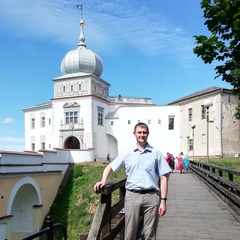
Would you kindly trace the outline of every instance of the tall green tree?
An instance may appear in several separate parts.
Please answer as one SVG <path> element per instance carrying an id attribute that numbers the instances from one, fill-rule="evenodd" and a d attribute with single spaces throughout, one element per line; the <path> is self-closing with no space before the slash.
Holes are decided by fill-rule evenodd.
<path id="1" fill-rule="evenodd" d="M 197 46 L 193 50 L 195 54 L 199 57 L 201 57 L 205 64 L 206 63 L 211 64 L 214 60 L 219 62 L 215 68 L 216 74 L 215 78 L 221 77 L 223 81 L 230 83 L 233 87 L 233 92 L 240 97 L 240 0 L 202 0 L 200 5 L 204 12 L 205 24 L 210 32 L 209 36 L 200 35 L 195 37 Z M 240 120 L 240 105 L 238 105 L 237 111 L 235 115 Z"/>

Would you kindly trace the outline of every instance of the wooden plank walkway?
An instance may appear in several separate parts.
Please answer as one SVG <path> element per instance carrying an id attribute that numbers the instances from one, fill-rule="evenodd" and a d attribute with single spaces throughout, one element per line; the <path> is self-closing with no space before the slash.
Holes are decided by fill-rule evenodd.
<path id="1" fill-rule="evenodd" d="M 215 240 L 240 240 L 240 223 L 227 209 L 224 203 L 213 194 L 210 191 L 202 182 L 191 173 L 185 174 L 180 174 L 176 171 L 171 174 L 169 181 L 169 190 L 167 204 L 167 211 L 166 215 L 160 218 L 158 226 L 157 239 L 162 240 L 204 240 L 208 239 Z"/>

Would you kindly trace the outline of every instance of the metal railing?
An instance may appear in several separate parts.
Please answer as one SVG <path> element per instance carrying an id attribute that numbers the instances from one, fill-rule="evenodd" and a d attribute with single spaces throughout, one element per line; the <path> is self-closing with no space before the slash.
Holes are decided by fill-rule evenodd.
<path id="1" fill-rule="evenodd" d="M 62 240 L 67 240 L 67 233 L 66 229 L 63 224 L 57 223 L 58 224 L 53 224 L 53 222 L 50 216 L 47 216 L 47 218 L 45 222 L 46 228 L 43 229 L 38 232 L 28 236 L 28 237 L 23 238 L 22 240 L 32 240 L 36 238 L 41 236 L 46 235 L 47 238 L 45 239 L 50 240 L 56 239 L 54 237 L 54 229 L 60 228 L 62 232 Z"/>

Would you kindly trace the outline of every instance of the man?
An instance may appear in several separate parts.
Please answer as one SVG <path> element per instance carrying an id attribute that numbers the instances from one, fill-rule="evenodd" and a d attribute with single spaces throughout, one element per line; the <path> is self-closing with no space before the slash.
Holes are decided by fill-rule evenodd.
<path id="1" fill-rule="evenodd" d="M 143 216 L 144 220 L 143 228 L 145 239 L 151 240 L 156 238 L 156 234 L 158 215 L 162 216 L 166 213 L 167 209 L 166 205 L 168 188 L 168 176 L 171 170 L 164 157 L 160 151 L 149 145 L 147 141 L 149 133 L 149 127 L 144 123 L 139 123 L 135 126 L 133 134 L 136 136 L 136 144 L 134 147 L 127 150 L 120 155 L 105 168 L 103 172 L 102 180 L 94 185 L 94 190 L 97 192 L 101 188 L 105 186 L 108 178 L 112 171 L 118 171 L 121 167 L 125 167 L 127 176 L 126 185 L 126 191 L 124 207 L 125 213 L 125 240 L 135 240 L 141 216 Z M 159 186 L 159 180 L 160 182 L 160 189 Z"/>

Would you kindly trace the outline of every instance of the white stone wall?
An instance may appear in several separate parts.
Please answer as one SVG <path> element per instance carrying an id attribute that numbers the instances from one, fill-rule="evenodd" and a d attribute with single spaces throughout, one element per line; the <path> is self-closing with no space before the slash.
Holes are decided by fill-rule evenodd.
<path id="1" fill-rule="evenodd" d="M 37 151 L 42 148 L 41 143 L 41 142 L 45 142 L 46 149 L 48 149 L 51 144 L 52 136 L 52 109 L 48 107 L 50 106 L 42 107 L 42 106 L 38 108 L 40 109 L 35 108 L 31 111 L 26 111 L 25 114 L 25 150 L 31 151 L 32 149 L 32 143 L 35 143 L 35 150 Z M 45 127 L 41 126 L 41 117 L 44 116 L 45 118 Z M 36 119 L 35 120 L 35 128 L 32 128 L 31 121 L 32 118 Z"/>
<path id="2" fill-rule="evenodd" d="M 150 133 L 148 139 L 150 144 L 162 151 L 165 156 L 166 152 L 170 152 L 175 155 L 179 153 L 180 149 L 179 128 L 180 119 L 179 114 L 180 108 L 177 106 L 150 106 L 132 107 L 120 107 L 117 111 L 119 119 L 109 119 L 107 126 L 107 132 L 111 135 L 118 140 L 118 154 L 135 144 L 135 138 L 133 134 L 134 126 L 140 121 L 148 124 Z M 174 130 L 168 130 L 168 116 L 174 116 Z M 111 127 L 111 121 L 113 121 L 113 125 Z"/>
<path id="3" fill-rule="evenodd" d="M 234 115 L 236 111 L 236 108 L 239 102 L 239 100 L 236 96 L 232 95 L 223 95 L 222 98 L 222 113 L 223 111 L 222 118 L 222 136 L 223 154 L 227 156 L 232 155 L 233 151 L 235 153 L 240 152 L 240 120 L 237 120 Z"/>
<path id="4" fill-rule="evenodd" d="M 207 123 L 206 119 L 202 119 L 201 105 L 204 105 L 204 101 L 208 99 L 212 101 L 212 105 L 209 109 L 209 132 L 208 136 L 209 140 L 208 149 L 210 157 L 228 156 L 232 156 L 236 153 L 240 151 L 240 121 L 235 118 L 234 115 L 235 114 L 237 105 L 239 101 L 237 97 L 231 94 L 227 94 L 223 95 L 221 93 L 213 94 L 212 95 L 204 96 L 181 103 L 182 110 L 181 115 L 180 133 L 181 143 L 181 147 L 185 152 L 188 150 L 187 143 L 187 136 L 191 139 L 193 138 L 193 130 L 191 126 L 194 124 L 196 126 L 194 130 L 194 155 L 197 156 L 207 157 Z M 188 109 L 192 107 L 192 121 L 188 121 Z M 193 157 L 193 151 L 188 151 L 189 155 Z"/>
<path id="5" fill-rule="evenodd" d="M 218 92 L 212 94 L 204 95 L 184 101 L 178 106 L 169 105 L 165 106 L 127 105 L 120 102 L 110 103 L 98 97 L 92 96 L 88 96 L 60 99 L 53 99 L 51 109 L 48 105 L 39 107 L 35 106 L 32 110 L 25 111 L 25 146 L 26 150 L 31 150 L 31 143 L 34 139 L 36 152 L 41 148 L 41 140 L 43 136 L 46 140 L 46 149 L 63 148 L 65 140 L 72 135 L 81 141 L 81 149 L 94 149 L 94 158 L 100 161 L 105 161 L 108 153 L 112 159 L 125 149 L 134 144 L 133 128 L 138 121 L 142 121 L 148 124 L 150 129 L 149 142 L 156 147 L 160 149 L 163 153 L 170 152 L 176 155 L 181 151 L 190 155 L 206 157 L 207 153 L 207 123 L 206 118 L 202 119 L 202 106 L 206 99 L 210 99 L 213 104 L 209 109 L 209 156 L 231 156 L 240 151 L 240 121 L 235 118 L 234 115 L 239 99 L 235 96 L 231 94 L 223 94 Z M 63 105 L 70 102 L 74 102 L 80 105 L 80 113 L 79 120 L 83 127 L 81 130 L 76 127 L 71 130 L 62 132 L 60 131 L 62 127 L 68 128 L 68 126 L 62 126 L 65 122 Z M 103 118 L 103 126 L 98 126 L 98 112 L 97 107 L 101 107 L 104 109 Z M 194 132 L 194 152 L 188 149 L 188 140 L 193 138 L 192 124 L 196 125 Z M 170 115 L 174 116 L 175 121 L 174 126 L 174 130 L 168 130 L 168 119 Z M 44 114 L 46 123 L 44 129 L 40 125 L 41 115 Z M 35 116 L 35 129 L 31 129 L 31 116 Z M 192 107 L 192 121 L 188 120 L 188 109 Z"/>

